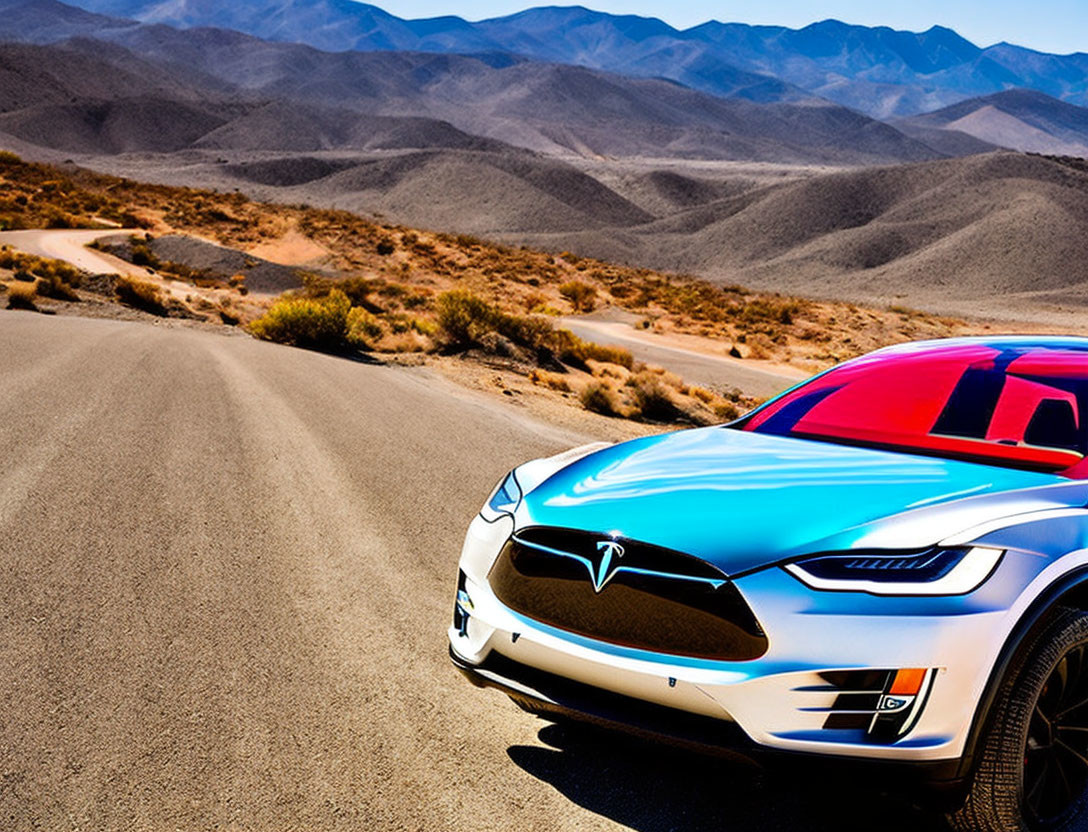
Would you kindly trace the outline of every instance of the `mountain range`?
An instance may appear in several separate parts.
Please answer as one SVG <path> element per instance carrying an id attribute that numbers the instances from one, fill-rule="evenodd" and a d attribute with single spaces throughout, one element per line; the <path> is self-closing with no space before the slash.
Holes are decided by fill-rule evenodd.
<path id="1" fill-rule="evenodd" d="M 851 25 L 829 19 L 800 29 L 714 22 L 679 31 L 658 19 L 596 12 L 582 7 L 540 7 L 503 17 L 471 23 L 455 15 L 421 20 L 403 20 L 374 6 L 347 0 L 262 0 L 258 2 L 221 3 L 210 0 L 78 0 L 78 6 L 99 13 L 186 28 L 211 26 L 241 31 L 269 40 L 303 43 L 328 51 L 383 50 L 453 53 L 505 52 L 544 61 L 571 64 L 634 76 L 668 78 L 708 93 L 747 96 L 756 100 L 785 100 L 808 92 L 879 118 L 915 115 L 970 98 L 1019 87 L 1033 89 L 1074 104 L 1088 104 L 1088 54 L 1052 55 L 1005 43 L 981 48 L 947 28 L 937 26 L 920 33 Z"/>

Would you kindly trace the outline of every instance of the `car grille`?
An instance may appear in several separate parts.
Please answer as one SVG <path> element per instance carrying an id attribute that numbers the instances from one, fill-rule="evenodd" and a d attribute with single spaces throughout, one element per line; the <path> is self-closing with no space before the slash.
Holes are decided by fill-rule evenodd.
<path id="1" fill-rule="evenodd" d="M 603 641 L 634 648 L 682 656 L 733 661 L 756 659 L 767 651 L 768 641 L 747 603 L 724 573 L 701 559 L 651 545 L 574 530 L 534 526 L 519 532 L 505 544 L 489 575 L 489 582 L 498 599 L 511 609 L 544 624 Z"/>

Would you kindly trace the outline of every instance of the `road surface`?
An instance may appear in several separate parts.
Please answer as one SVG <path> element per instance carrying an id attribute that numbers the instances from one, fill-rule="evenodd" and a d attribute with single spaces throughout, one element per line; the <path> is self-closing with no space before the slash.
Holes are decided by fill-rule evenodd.
<path id="1" fill-rule="evenodd" d="M 91 274 L 103 273 L 132 275 L 142 277 L 148 274 L 146 270 L 114 256 L 85 247 L 97 239 L 110 236 L 137 233 L 142 229 L 112 229 L 73 230 L 69 229 L 37 229 L 0 232 L 0 245 L 6 245 L 26 253 L 65 261 Z"/>
<path id="2" fill-rule="evenodd" d="M 761 398 L 770 397 L 807 378 L 809 374 L 799 370 L 777 371 L 751 365 L 741 360 L 694 350 L 668 343 L 660 336 L 634 329 L 629 323 L 568 317 L 561 320 L 561 325 L 583 339 L 628 349 L 637 360 L 665 368 L 679 375 L 687 382 L 718 390 L 736 388 L 748 395 Z"/>
<path id="3" fill-rule="evenodd" d="M 23 829 L 456 830 L 855 830 L 920 828 L 916 814 L 818 777 L 755 777 L 748 768 L 543 724 L 495 692 L 473 689 L 448 664 L 445 641 L 461 535 L 486 491 L 514 463 L 586 440 L 522 417 L 516 404 L 475 397 L 418 369 L 372 366 L 242 338 L 144 324 L 0 311 L 0 703 L 0 828 Z"/>

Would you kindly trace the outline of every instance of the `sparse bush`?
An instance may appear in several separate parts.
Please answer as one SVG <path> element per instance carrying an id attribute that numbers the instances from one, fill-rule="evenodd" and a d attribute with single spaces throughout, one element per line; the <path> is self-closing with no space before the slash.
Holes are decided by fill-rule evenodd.
<path id="1" fill-rule="evenodd" d="M 669 389 L 660 375 L 646 371 L 631 376 L 627 383 L 635 403 L 643 418 L 655 421 L 670 422 L 681 420 L 687 415 L 676 403 Z"/>
<path id="2" fill-rule="evenodd" d="M 307 296 L 316 299 L 327 297 L 335 290 L 345 295 L 353 306 L 360 306 L 372 312 L 381 312 L 381 307 L 370 300 L 370 295 L 387 287 L 384 281 L 357 276 L 348 277 L 341 279 L 332 279 L 310 273 L 301 274 Z"/>
<path id="3" fill-rule="evenodd" d="M 309 349 L 332 352 L 343 350 L 348 344 L 348 321 L 351 310 L 351 304 L 345 293 L 334 289 L 325 298 L 287 297 L 276 301 L 263 316 L 250 324 L 250 331 L 259 338 Z"/>
<path id="4" fill-rule="evenodd" d="M 485 300 L 465 290 L 453 290 L 440 294 L 435 301 L 439 326 L 443 332 L 454 344 L 465 345 L 474 343 L 487 332 L 496 331 L 499 311 Z"/>
<path id="5" fill-rule="evenodd" d="M 564 376 L 560 374 L 538 369 L 532 369 L 529 374 L 530 381 L 534 384 L 542 386 L 561 392 L 570 392 L 571 388 L 569 382 Z"/>
<path id="6" fill-rule="evenodd" d="M 579 400 L 585 409 L 608 416 L 620 416 L 624 415 L 620 407 L 617 396 L 614 390 L 604 383 L 595 381 L 587 384 L 580 393 Z"/>
<path id="7" fill-rule="evenodd" d="M 516 344 L 533 349 L 550 348 L 555 332 L 550 322 L 544 318 L 517 316 L 505 313 L 500 308 L 465 290 L 452 290 L 440 294 L 435 301 L 439 328 L 452 345 L 462 347 L 481 344 L 490 333 L 494 333 Z"/>
<path id="8" fill-rule="evenodd" d="M 165 316 L 168 312 L 163 294 L 159 287 L 149 282 L 126 276 L 118 276 L 113 284 L 116 295 L 121 302 L 125 304 L 157 316 Z"/>
<path id="9" fill-rule="evenodd" d="M 12 309 L 34 311 L 38 311 L 38 307 L 35 303 L 37 293 L 35 283 L 14 282 L 8 285 L 8 297 L 7 308 Z"/>
<path id="10" fill-rule="evenodd" d="M 384 238 L 379 239 L 376 245 L 376 251 L 379 256 L 386 257 L 394 253 L 396 249 L 395 243 L 391 239 L 382 237 Z"/>
<path id="11" fill-rule="evenodd" d="M 132 238 L 131 251 L 130 257 L 133 264 L 135 265 L 158 270 L 162 265 L 160 259 L 154 254 L 146 243 L 134 241 L 137 238 Z"/>
<path id="12" fill-rule="evenodd" d="M 714 393 L 702 387 L 692 385 L 688 389 L 688 394 L 705 404 L 709 404 L 714 401 L 716 397 Z"/>
<path id="13" fill-rule="evenodd" d="M 573 280 L 562 284 L 559 288 L 560 294 L 571 303 L 574 309 L 581 312 L 589 312 L 593 310 L 596 304 L 597 290 L 591 285 L 579 280 Z"/>
<path id="14" fill-rule="evenodd" d="M 560 361 L 583 369 L 587 368 L 587 361 L 592 360 L 619 365 L 631 370 L 635 364 L 631 352 L 623 348 L 603 345 L 583 340 L 567 330 L 556 330 L 553 341 L 553 348 Z"/>
<path id="15" fill-rule="evenodd" d="M 726 422 L 735 420 L 739 415 L 739 411 L 735 404 L 728 401 L 723 401 L 713 406 L 713 411 L 718 418 Z"/>
<path id="16" fill-rule="evenodd" d="M 41 278 L 38 282 L 37 289 L 39 295 L 56 299 L 61 300 L 76 302 L 80 300 L 79 296 L 75 291 L 73 287 L 56 275 L 49 275 L 51 276 Z"/>
<path id="17" fill-rule="evenodd" d="M 378 318 L 362 307 L 354 307 L 348 312 L 346 324 L 347 328 L 346 339 L 350 344 L 366 347 L 372 347 L 382 337 L 384 330 Z"/>

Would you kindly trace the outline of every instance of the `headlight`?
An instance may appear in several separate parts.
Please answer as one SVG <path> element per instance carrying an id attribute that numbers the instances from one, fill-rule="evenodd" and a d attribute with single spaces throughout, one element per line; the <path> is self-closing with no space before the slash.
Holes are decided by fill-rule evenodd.
<path id="1" fill-rule="evenodd" d="M 492 522 L 502 516 L 512 514 L 517 507 L 521 500 L 522 492 L 515 474 L 512 470 L 493 490 L 484 507 L 480 512 L 484 519 Z"/>
<path id="2" fill-rule="evenodd" d="M 1003 550 L 982 547 L 942 548 L 938 547 L 920 552 L 852 551 L 816 555 L 786 565 L 785 569 L 808 586 L 822 590 L 864 592 L 880 595 L 959 595 L 973 591 L 992 574 L 1003 554 Z"/>

